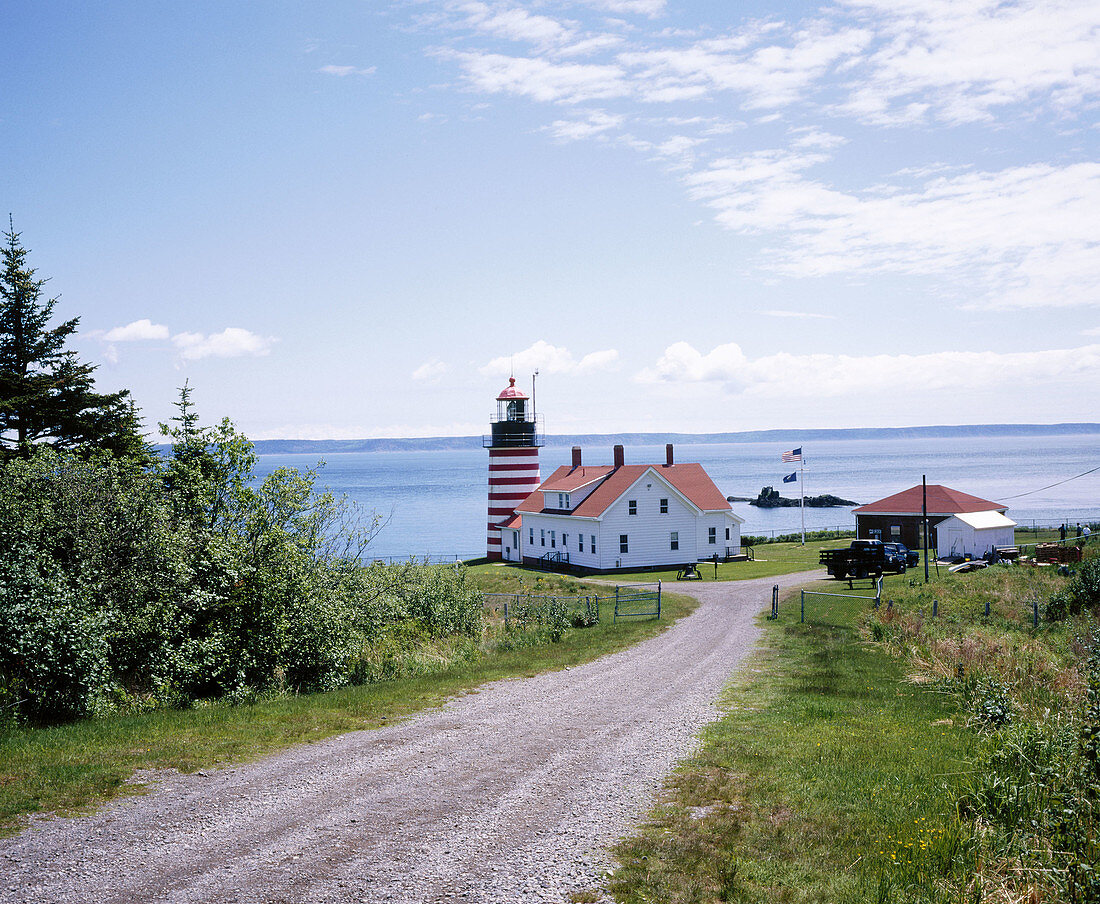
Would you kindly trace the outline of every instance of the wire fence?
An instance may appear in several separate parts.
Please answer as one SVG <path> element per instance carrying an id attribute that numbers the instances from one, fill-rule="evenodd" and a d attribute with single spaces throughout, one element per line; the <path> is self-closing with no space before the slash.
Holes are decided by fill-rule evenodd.
<path id="1" fill-rule="evenodd" d="M 542 622 L 566 617 L 575 623 L 592 624 L 601 621 L 601 613 L 610 614 L 613 622 L 620 618 L 649 617 L 661 619 L 662 585 L 659 581 L 652 584 L 635 584 L 610 587 L 602 596 L 598 593 L 581 596 L 554 596 L 517 593 L 482 593 L 483 607 L 502 619 L 508 628 L 514 623 L 522 625 L 532 622 Z"/>

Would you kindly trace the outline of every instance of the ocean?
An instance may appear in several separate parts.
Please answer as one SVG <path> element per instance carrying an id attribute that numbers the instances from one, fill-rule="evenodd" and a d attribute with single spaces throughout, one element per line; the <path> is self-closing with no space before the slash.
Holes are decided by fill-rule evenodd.
<path id="1" fill-rule="evenodd" d="M 1078 479 L 1066 480 L 1100 465 L 1100 435 L 931 438 L 814 441 L 803 445 L 805 495 L 831 494 L 863 505 L 928 480 L 1007 505 L 1009 516 L 1024 526 L 1100 521 L 1100 471 Z M 390 560 L 413 557 L 468 558 L 484 555 L 488 453 L 482 448 L 464 450 L 259 455 L 257 474 L 261 478 L 278 467 L 308 468 L 324 461 L 317 484 L 389 519 L 367 555 Z M 675 447 L 676 462 L 700 461 L 724 495 L 755 498 L 763 486 L 774 486 L 785 496 L 798 497 L 798 483 L 784 485 L 781 479 L 799 466 L 780 462 L 784 446 L 771 443 L 680 444 Z M 733 510 L 745 519 L 742 534 L 767 535 L 798 532 L 802 524 L 799 508 L 760 509 L 745 503 L 733 503 Z M 805 509 L 806 530 L 855 527 L 850 508 Z M 539 451 L 542 477 L 570 461 L 570 446 L 546 446 Z M 665 459 L 664 444 L 626 447 L 626 463 L 662 463 Z M 610 464 L 611 446 L 582 449 L 585 464 Z"/>

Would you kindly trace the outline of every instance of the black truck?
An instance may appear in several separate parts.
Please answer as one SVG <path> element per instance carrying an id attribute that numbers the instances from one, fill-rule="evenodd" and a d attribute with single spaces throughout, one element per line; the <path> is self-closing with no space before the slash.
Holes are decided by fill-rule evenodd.
<path id="1" fill-rule="evenodd" d="M 829 574 L 839 579 L 851 578 L 878 577 L 885 571 L 906 570 L 904 561 L 899 564 L 893 554 L 889 553 L 881 540 L 862 540 L 856 539 L 848 548 L 823 550 L 820 553 L 820 564 L 825 565 Z"/>

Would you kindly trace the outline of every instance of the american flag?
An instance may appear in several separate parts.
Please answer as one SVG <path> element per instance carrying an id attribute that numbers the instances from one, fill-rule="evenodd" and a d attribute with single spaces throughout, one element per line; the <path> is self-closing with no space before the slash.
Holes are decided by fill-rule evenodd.
<path id="1" fill-rule="evenodd" d="M 793 450 L 782 452 L 782 462 L 802 462 L 802 449 L 800 447 Z"/>

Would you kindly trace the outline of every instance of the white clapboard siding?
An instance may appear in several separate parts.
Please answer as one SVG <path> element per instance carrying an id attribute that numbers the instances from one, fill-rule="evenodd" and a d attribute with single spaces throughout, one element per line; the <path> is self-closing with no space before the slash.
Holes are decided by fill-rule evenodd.
<path id="1" fill-rule="evenodd" d="M 597 519 L 578 518 L 569 514 L 523 512 L 519 556 L 536 559 L 550 552 L 568 553 L 570 564 L 596 570 L 644 568 L 663 565 L 677 565 L 709 558 L 716 552 L 721 556 L 740 550 L 740 520 L 728 511 L 701 512 L 660 476 L 656 470 L 645 473 Z M 621 553 L 620 537 L 625 534 L 628 539 L 628 552 Z M 716 541 L 712 546 L 708 541 L 710 527 L 715 527 Z M 678 533 L 678 549 L 671 549 L 671 534 Z M 668 513 L 660 512 L 660 499 L 668 499 Z M 636 501 L 636 515 L 629 514 L 631 500 Z M 579 549 L 578 536 L 584 533 L 584 550 Z M 571 505 L 575 508 L 579 500 L 571 493 Z M 591 549 L 593 535 L 596 539 L 596 550 Z M 726 541 L 725 532 L 730 528 L 730 539 Z M 568 536 L 567 544 L 563 545 L 563 534 Z"/>

